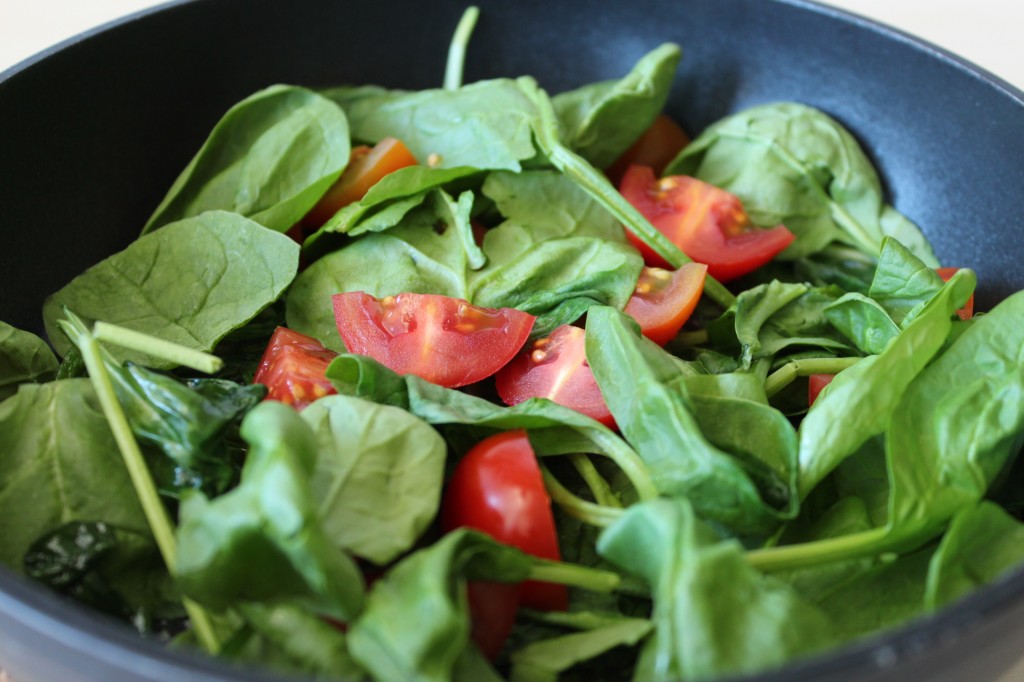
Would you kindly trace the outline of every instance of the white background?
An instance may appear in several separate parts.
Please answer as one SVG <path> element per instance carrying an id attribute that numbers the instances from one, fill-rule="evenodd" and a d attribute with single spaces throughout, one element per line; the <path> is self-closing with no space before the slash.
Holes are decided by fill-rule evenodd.
<path id="1" fill-rule="evenodd" d="M 1024 4 L 1016 0 L 832 0 L 829 4 L 878 20 L 916 35 L 970 60 L 1020 88 L 1024 88 L 1024 54 L 1021 31 L 1024 26 Z M 163 3 L 156 0 L 0 0 L 0 71 L 68 37 L 121 16 Z M 1024 661 L 1001 681 L 1018 682 L 1024 679 Z"/>

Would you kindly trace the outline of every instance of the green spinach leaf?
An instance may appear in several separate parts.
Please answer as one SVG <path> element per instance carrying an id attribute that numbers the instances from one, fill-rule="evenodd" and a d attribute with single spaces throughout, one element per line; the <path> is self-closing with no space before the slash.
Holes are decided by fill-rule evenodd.
<path id="1" fill-rule="evenodd" d="M 630 618 L 619 618 L 618 620 L 589 630 L 560 636 L 535 642 L 513 652 L 511 656 L 512 667 L 511 682 L 555 682 L 561 673 L 582 662 L 587 661 L 620 646 L 636 646 L 652 629 L 652 623 L 646 619 Z"/>
<path id="2" fill-rule="evenodd" d="M 0 321 L 0 401 L 14 394 L 19 384 L 46 381 L 55 378 L 59 365 L 57 359 L 45 341 L 32 333 L 18 329 Z"/>
<path id="3" fill-rule="evenodd" d="M 47 299 L 43 310 L 47 332 L 59 353 L 65 354 L 72 346 L 57 325 L 65 306 L 89 323 L 98 319 L 208 352 L 229 332 L 244 325 L 283 293 L 291 283 L 298 269 L 298 247 L 290 238 L 266 229 L 247 219 L 230 213 L 214 211 L 170 225 L 134 241 L 128 248 L 94 265 Z M 114 351 L 115 356 L 166 369 L 166 363 L 125 351 Z"/>
<path id="4" fill-rule="evenodd" d="M 664 173 L 691 175 L 732 192 L 742 200 L 754 224 L 768 226 L 784 223 L 798 238 L 784 253 L 785 257 L 796 258 L 814 254 L 835 240 L 850 243 L 871 256 L 878 253 L 886 236 L 894 236 L 929 265 L 938 265 L 927 241 L 916 226 L 884 202 L 878 175 L 854 138 L 840 124 L 822 112 L 804 105 L 784 102 L 758 106 L 732 115 L 710 126 L 671 163 Z"/>
<path id="5" fill-rule="evenodd" d="M 276 85 L 251 95 L 231 108 L 217 124 L 202 147 L 175 182 L 144 228 L 144 234 L 166 224 L 214 210 L 230 211 L 249 218 L 273 230 L 284 232 L 305 215 L 338 178 L 348 162 L 350 152 L 349 129 L 344 113 L 330 100 L 307 89 L 292 86 Z"/>
<path id="6" fill-rule="evenodd" d="M 378 564 L 386 564 L 411 547 L 436 515 L 440 501 L 447 447 L 440 435 L 422 420 L 401 409 L 342 395 L 331 395 L 318 400 L 302 411 L 302 416 L 312 427 L 317 439 L 319 455 L 311 482 L 311 492 L 319 507 L 319 515 L 326 534 L 334 544 Z"/>
<path id="7" fill-rule="evenodd" d="M 554 107 L 565 129 L 563 140 L 567 146 L 597 168 L 605 168 L 615 161 L 648 128 L 665 105 L 681 55 L 679 47 L 673 44 L 664 44 L 644 56 L 624 78 L 618 80 L 594 83 L 551 97 Z"/>

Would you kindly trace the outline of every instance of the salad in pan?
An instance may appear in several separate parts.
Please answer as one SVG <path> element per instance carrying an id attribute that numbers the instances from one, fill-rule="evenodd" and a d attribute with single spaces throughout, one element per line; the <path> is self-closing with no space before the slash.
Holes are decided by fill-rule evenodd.
<path id="1" fill-rule="evenodd" d="M 973 271 L 939 264 L 919 227 L 887 204 L 876 172 L 852 135 L 826 113 L 795 102 L 770 103 L 732 114 L 690 139 L 663 111 L 681 54 L 673 43 L 654 48 L 623 77 L 551 96 L 530 76 L 462 84 L 462 63 L 477 11 L 470 8 L 455 32 L 442 88 L 406 92 L 367 85 L 319 90 L 276 84 L 241 101 L 224 115 L 131 245 L 82 273 L 48 298 L 43 312 L 49 340 L 0 324 L 0 562 L 171 645 L 318 677 L 377 680 L 702 680 L 770 670 L 938 610 L 1024 560 L 1023 487 L 1014 465 L 1024 437 L 1024 301 L 1020 293 L 975 316 Z"/>

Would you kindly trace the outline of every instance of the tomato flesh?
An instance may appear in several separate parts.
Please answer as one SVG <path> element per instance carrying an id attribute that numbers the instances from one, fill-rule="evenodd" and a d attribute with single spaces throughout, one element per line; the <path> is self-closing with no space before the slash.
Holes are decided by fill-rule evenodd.
<path id="1" fill-rule="evenodd" d="M 268 389 L 267 399 L 280 401 L 301 409 L 320 397 L 337 392 L 325 375 L 327 367 L 337 354 L 326 348 L 316 339 L 284 327 L 278 327 L 273 334 L 262 357 L 254 377 L 254 383 L 264 384 Z"/>
<path id="2" fill-rule="evenodd" d="M 661 346 L 675 337 L 693 312 L 700 299 L 708 266 L 698 263 L 686 263 L 675 271 L 646 267 L 642 269 L 635 291 L 623 311 L 638 322 L 644 335 Z"/>
<path id="3" fill-rule="evenodd" d="M 974 301 L 974 295 L 972 294 L 963 307 L 957 310 L 956 313 L 962 320 L 968 320 L 973 317 Z M 948 281 L 960 268 L 952 267 L 940 267 L 935 270 L 944 281 Z"/>
<path id="4" fill-rule="evenodd" d="M 542 397 L 582 413 L 610 427 L 614 427 L 614 420 L 601 394 L 585 356 L 584 329 L 569 325 L 564 325 L 557 328 L 547 337 L 532 342 L 509 363 L 496 374 L 495 381 L 498 394 L 507 405 L 514 405 L 535 397 Z"/>
<path id="5" fill-rule="evenodd" d="M 550 499 L 545 489 L 536 456 L 524 431 L 509 431 L 492 436 L 474 446 L 457 464 L 449 481 L 442 499 L 441 518 L 442 529 L 448 531 L 461 527 L 470 527 L 486 533 L 499 542 L 515 547 L 533 556 L 557 561 L 561 559 Z M 568 591 L 564 585 L 526 581 L 521 586 L 521 604 L 528 608 L 547 610 L 564 610 L 568 608 Z"/>
<path id="6" fill-rule="evenodd" d="M 358 146 L 352 149 L 349 162 L 341 176 L 306 216 L 302 223 L 309 228 L 315 228 L 324 224 L 340 209 L 363 198 L 370 188 L 391 172 L 409 166 L 417 165 L 417 159 L 400 140 L 387 136 L 371 148 L 366 146 Z"/>
<path id="7" fill-rule="evenodd" d="M 333 303 L 338 330 L 349 352 L 369 356 L 399 374 L 414 374 L 433 383 L 452 388 L 474 383 L 492 375 L 512 359 L 528 339 L 535 317 L 527 313 L 509 308 L 492 309 L 475 306 L 464 300 L 438 295 L 404 293 L 379 299 L 362 292 L 334 294 Z"/>
<path id="8" fill-rule="evenodd" d="M 609 179 L 615 184 L 619 183 L 628 168 L 632 165 L 650 166 L 656 175 L 660 175 L 666 167 L 690 141 L 689 136 L 675 121 L 665 114 L 660 114 L 651 125 L 605 172 Z"/>
<path id="9" fill-rule="evenodd" d="M 627 170 L 620 187 L 621 193 L 648 221 L 693 260 L 708 265 L 708 275 L 724 282 L 737 278 L 762 266 L 792 243 L 796 236 L 782 225 L 767 229 L 756 228 L 752 225 L 739 199 L 730 193 L 702 181 L 686 176 L 673 176 L 657 179 L 650 167 L 634 165 Z M 643 255 L 647 266 L 671 267 L 638 237 L 627 231 L 627 236 Z"/>

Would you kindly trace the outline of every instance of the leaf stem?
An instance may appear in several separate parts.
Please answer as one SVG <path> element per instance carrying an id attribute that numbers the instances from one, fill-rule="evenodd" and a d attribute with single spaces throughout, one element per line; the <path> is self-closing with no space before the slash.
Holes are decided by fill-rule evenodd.
<path id="1" fill-rule="evenodd" d="M 79 349 L 105 416 L 109 424 L 158 548 L 169 571 L 173 576 L 176 560 L 176 543 L 172 522 L 164 506 L 127 419 L 119 403 L 110 377 L 104 365 L 103 352 L 98 341 L 88 330 L 79 318 L 66 310 L 69 319 L 60 321 L 61 327 Z M 184 597 L 183 602 L 202 647 L 211 653 L 215 653 L 221 648 L 209 616 L 202 607 Z"/>
<path id="2" fill-rule="evenodd" d="M 636 491 L 640 501 L 646 501 L 657 499 L 660 494 L 651 477 L 646 465 L 636 452 L 618 436 L 605 427 L 601 426 L 588 431 L 586 435 L 600 449 L 600 453 L 613 461 L 627 477 Z"/>
<path id="3" fill-rule="evenodd" d="M 116 345 L 131 350 L 143 353 L 162 360 L 209 374 L 217 373 L 223 366 L 223 361 L 214 355 L 127 328 L 97 320 L 94 326 L 93 335 L 96 340 Z"/>
<path id="4" fill-rule="evenodd" d="M 539 560 L 530 570 L 529 579 L 539 581 L 559 584 L 586 589 L 593 592 L 610 593 L 614 591 L 620 586 L 622 579 L 619 574 L 609 571 L 573 564 L 559 562 Z"/>
<path id="5" fill-rule="evenodd" d="M 463 75 L 466 51 L 471 35 L 479 16 L 479 9 L 475 6 L 469 6 L 463 14 L 457 26 L 449 49 L 443 86 L 445 90 L 455 90 L 462 86 Z"/>
<path id="6" fill-rule="evenodd" d="M 800 376 L 809 376 L 813 374 L 836 374 L 864 359 L 859 357 L 846 357 L 842 358 L 808 358 L 791 361 L 767 377 L 764 386 L 766 394 L 770 398 L 778 393 Z"/>
<path id="7" fill-rule="evenodd" d="M 580 453 L 573 453 L 568 455 L 569 460 L 586 483 L 598 504 L 607 507 L 622 508 L 622 504 L 612 491 L 608 483 L 594 465 L 587 455 Z"/>
<path id="8" fill-rule="evenodd" d="M 561 484 L 542 463 L 541 471 L 545 486 L 553 502 L 557 504 L 569 515 L 591 525 L 602 527 L 610 526 L 622 516 L 622 510 L 593 503 L 582 499 L 572 493 Z"/>
<path id="9" fill-rule="evenodd" d="M 883 543 L 888 533 L 888 529 L 884 527 L 814 542 L 747 551 L 746 556 L 749 563 L 757 569 L 767 572 L 787 570 L 802 568 L 839 561 L 865 557 L 883 553 L 886 549 Z"/>

